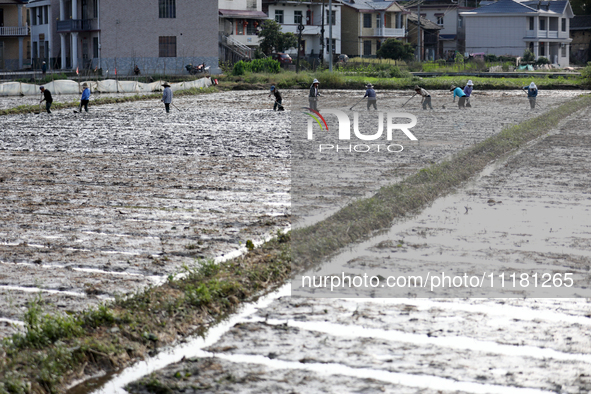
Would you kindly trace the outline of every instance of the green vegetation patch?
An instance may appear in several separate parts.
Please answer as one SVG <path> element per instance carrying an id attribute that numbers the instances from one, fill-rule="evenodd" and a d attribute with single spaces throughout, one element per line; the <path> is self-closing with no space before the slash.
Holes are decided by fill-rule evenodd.
<path id="1" fill-rule="evenodd" d="M 4 339 L 0 347 L 0 394 L 49 393 L 63 393 L 68 382 L 96 372 L 117 370 L 158 351 L 160 347 L 171 343 L 180 337 L 192 334 L 203 334 L 211 324 L 230 313 L 242 302 L 282 284 L 290 275 L 291 258 L 290 249 L 290 234 L 278 233 L 278 237 L 238 258 L 219 264 L 209 261 L 201 261 L 185 268 L 180 276 L 171 275 L 164 285 L 145 289 L 130 296 L 117 298 L 115 302 L 79 313 L 60 315 L 44 313 L 44 300 L 40 295 L 31 302 L 25 315 L 25 331 Z"/>

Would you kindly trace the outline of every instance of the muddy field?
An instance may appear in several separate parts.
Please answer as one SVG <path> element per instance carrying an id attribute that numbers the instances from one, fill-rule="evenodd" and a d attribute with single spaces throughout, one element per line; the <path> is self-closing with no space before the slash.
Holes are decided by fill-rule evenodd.
<path id="1" fill-rule="evenodd" d="M 42 290 L 48 310 L 74 311 L 164 280 L 169 275 L 182 271 L 183 265 L 192 266 L 200 258 L 228 257 L 243 249 L 247 240 L 259 241 L 290 225 L 289 124 L 281 121 L 284 114 L 238 107 L 230 94 L 205 97 L 187 97 L 174 101 L 181 110 L 167 115 L 158 100 L 92 107 L 90 114 L 78 115 L 71 110 L 55 111 L 51 114 L 8 116 L 0 117 L 0 159 L 2 163 L 0 174 L 0 265 L 0 301 L 1 337 L 14 331 L 22 318 L 26 302 Z"/>
<path id="2" fill-rule="evenodd" d="M 360 298 L 335 299 L 318 290 L 300 290 L 306 297 L 284 296 L 293 290 L 288 285 L 258 310 L 232 322 L 220 338 L 185 353 L 186 360 L 153 373 L 126 387 L 131 393 L 146 393 L 148 387 L 167 387 L 173 392 L 340 393 L 346 392 L 437 393 L 585 393 L 591 391 L 591 343 L 589 335 L 591 308 L 588 297 L 590 261 L 587 134 L 591 111 L 584 110 L 565 120 L 553 132 L 490 166 L 474 181 L 453 195 L 439 200 L 419 215 L 394 225 L 391 231 L 345 252 L 310 274 L 330 274 L 338 271 L 359 274 L 364 271 L 383 274 L 404 271 L 419 265 L 435 271 L 467 272 L 526 273 L 532 278 L 534 273 L 575 274 L 576 299 L 558 299 L 560 292 L 557 286 L 504 291 L 504 298 L 485 298 L 489 293 L 474 291 L 468 299 L 459 289 L 445 289 L 440 296 L 461 298 L 361 298 L 377 296 L 366 288 L 352 295 Z M 495 117 L 485 118 L 481 115 L 479 121 L 494 126 Z M 347 197 L 335 196 L 333 200 L 343 202 Z M 552 297 L 522 299 L 529 295 Z"/>
<path id="3" fill-rule="evenodd" d="M 232 92 L 175 100 L 181 111 L 166 115 L 157 100 L 97 107 L 87 116 L 77 117 L 69 109 L 49 115 L 2 117 L 0 192 L 2 203 L 0 241 L 3 336 L 15 329 L 12 322 L 21 319 L 25 301 L 41 289 L 51 308 L 77 310 L 162 279 L 199 257 L 229 255 L 248 239 L 259 239 L 290 224 L 290 114 L 269 112 L 272 102 L 265 92 Z M 246 392 L 539 393 L 546 392 L 579 393 L 591 390 L 589 330 L 591 313 L 587 299 L 345 299 L 289 296 L 289 284 L 256 311 L 241 316 L 211 341 L 185 348 L 186 359 L 146 377 L 128 392 L 142 393 L 159 385 L 181 392 Z M 396 225 L 389 234 L 351 250 L 351 255 L 336 256 L 327 269 L 360 272 L 370 264 L 372 271 L 419 263 L 435 269 L 461 263 L 460 269 L 496 263 L 523 264 L 523 269 L 572 269 L 580 273 L 576 286 L 584 287 L 583 273 L 589 266 L 586 171 L 588 167 L 585 141 L 589 112 L 568 118 L 554 134 L 527 147 L 489 170 L 464 190 L 437 202 L 418 217 Z M 421 143 L 405 143 L 405 154 L 376 165 L 372 162 L 334 190 L 326 190 L 319 176 L 301 193 L 300 224 L 317 220 L 332 210 L 494 134 L 506 126 L 537 115 L 581 92 L 549 92 L 540 96 L 541 109 L 531 112 L 522 91 L 476 93 L 471 110 L 458 111 L 447 92 L 435 92 L 432 111 L 421 111 L 416 98 L 404 108 L 419 118 L 414 131 Z M 323 97 L 325 106 L 347 109 L 358 100 L 360 92 L 333 91 Z M 385 92 L 378 101 L 381 110 L 398 110 L 410 96 L 408 92 Z M 283 92 L 289 109 L 297 110 L 296 92 Z M 121 391 L 133 376 L 101 391 L 110 394 Z M 362 185 L 356 182 L 365 170 L 370 175 Z M 145 367 L 140 374 L 149 374 L 154 368 Z M 373 296 L 362 290 L 357 296 Z"/>

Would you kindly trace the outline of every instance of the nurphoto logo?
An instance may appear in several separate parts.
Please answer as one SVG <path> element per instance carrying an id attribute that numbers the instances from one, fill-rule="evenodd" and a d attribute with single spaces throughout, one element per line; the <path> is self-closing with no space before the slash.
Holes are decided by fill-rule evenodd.
<path id="1" fill-rule="evenodd" d="M 373 134 L 362 134 L 359 128 L 359 112 L 353 112 L 353 133 L 356 138 L 363 141 L 376 141 L 382 137 L 386 128 L 386 141 L 392 141 L 394 130 L 400 130 L 409 140 L 418 141 L 409 129 L 413 127 L 417 124 L 417 117 L 409 113 L 386 112 L 386 125 L 384 128 L 384 112 L 378 112 L 378 130 Z M 344 111 L 333 109 L 322 109 L 323 115 L 336 115 L 339 125 L 338 140 L 351 141 L 351 121 L 348 115 Z M 307 140 L 314 140 L 314 123 L 318 124 L 319 130 L 329 132 L 328 126 L 324 117 L 319 111 L 309 108 L 302 108 L 309 112 L 302 112 L 309 116 L 307 127 Z M 379 153 L 380 149 L 380 144 L 366 145 L 368 144 L 342 146 L 331 144 L 319 144 L 319 152 L 334 150 L 337 151 L 345 151 L 362 153 L 371 151 L 373 145 Z M 399 144 L 386 145 L 387 152 L 402 152 L 403 146 Z M 410 123 L 394 123 L 400 119 L 410 119 Z"/>

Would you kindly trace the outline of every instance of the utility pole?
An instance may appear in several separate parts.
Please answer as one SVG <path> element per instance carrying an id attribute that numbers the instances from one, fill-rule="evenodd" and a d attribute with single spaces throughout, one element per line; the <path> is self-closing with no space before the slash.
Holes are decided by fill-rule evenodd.
<path id="1" fill-rule="evenodd" d="M 420 5 L 420 1 L 417 6 L 417 16 L 418 14 L 417 24 L 418 36 L 417 40 L 418 54 L 418 61 L 421 62 L 422 55 L 421 50 L 421 22 Z"/>
<path id="2" fill-rule="evenodd" d="M 333 22 L 332 13 L 332 0 L 329 0 L 329 71 L 332 72 L 333 66 L 333 45 L 332 26 Z"/>
<path id="3" fill-rule="evenodd" d="M 322 66 L 323 65 L 325 53 L 325 39 L 324 35 L 325 31 L 324 25 L 325 17 L 325 2 L 326 1 L 322 0 L 322 12 L 321 33 L 321 56 L 320 61 Z"/>
<path id="4" fill-rule="evenodd" d="M 301 41 L 302 33 L 305 27 L 304 26 L 300 20 L 300 22 L 298 26 L 298 45 L 297 54 L 296 69 L 296 73 L 299 73 L 300 52 L 301 46 Z"/>

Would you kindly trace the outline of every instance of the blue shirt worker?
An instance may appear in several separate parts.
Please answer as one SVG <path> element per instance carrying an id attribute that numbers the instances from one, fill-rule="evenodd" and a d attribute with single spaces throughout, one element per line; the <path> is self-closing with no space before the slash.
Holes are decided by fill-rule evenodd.
<path id="1" fill-rule="evenodd" d="M 538 90 L 537 87 L 534 82 L 531 82 L 529 86 L 527 86 L 523 87 L 523 90 L 527 90 L 528 97 L 530 105 L 530 109 L 535 109 L 536 103 L 536 98 L 538 94 Z"/>
<path id="2" fill-rule="evenodd" d="M 458 103 L 458 107 L 459 109 L 463 108 L 465 109 L 466 94 L 464 92 L 460 87 L 456 87 L 455 85 L 452 85 L 450 89 L 453 93 L 453 101 L 455 102 L 456 95 L 459 98 Z"/>
<path id="3" fill-rule="evenodd" d="M 373 105 L 374 109 L 377 110 L 377 99 L 375 89 L 374 91 L 373 86 L 370 82 L 366 87 L 366 92 L 363 98 L 368 97 L 367 106 L 367 110 L 369 111 L 371 106 Z"/>
<path id="4" fill-rule="evenodd" d="M 468 81 L 463 91 L 465 91 L 464 92 L 466 96 L 466 107 L 471 107 L 470 100 L 470 99 L 473 89 L 474 84 L 473 84 L 472 80 L 468 80 Z"/>
<path id="5" fill-rule="evenodd" d="M 171 88 L 170 90 L 170 85 L 166 83 L 165 82 L 162 86 L 164 87 L 163 94 L 161 101 L 164 103 L 166 112 L 169 113 L 170 111 L 170 105 L 172 101 L 173 95 Z"/>
<path id="6" fill-rule="evenodd" d="M 88 105 L 91 93 L 87 83 L 83 83 L 82 86 L 83 90 L 81 98 L 79 109 L 81 113 L 82 107 L 84 107 L 86 113 L 88 113 Z"/>

